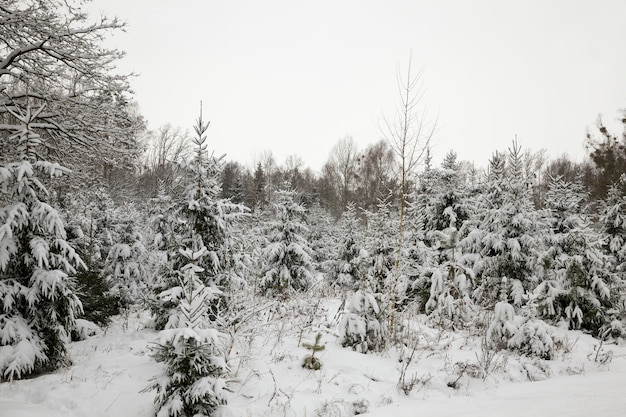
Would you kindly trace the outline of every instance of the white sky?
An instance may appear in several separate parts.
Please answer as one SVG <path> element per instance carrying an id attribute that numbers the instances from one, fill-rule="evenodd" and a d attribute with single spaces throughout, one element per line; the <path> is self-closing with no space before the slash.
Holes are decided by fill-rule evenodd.
<path id="1" fill-rule="evenodd" d="M 210 120 L 209 137 L 216 152 L 245 164 L 268 148 L 281 164 L 289 154 L 298 154 L 313 170 L 320 170 L 335 142 L 351 134 L 363 149 L 380 138 L 378 123 L 384 114 L 391 115 L 396 98 L 396 67 L 405 68 L 412 50 L 414 67 L 424 66 L 425 103 L 431 115 L 439 115 L 439 129 L 435 138 L 434 163 L 438 165 L 447 151 L 453 148 L 461 158 L 483 166 L 494 150 L 507 148 L 516 134 L 522 147 L 536 151 L 545 148 L 553 158 L 563 153 L 580 160 L 585 154 L 583 138 L 600 113 L 608 125 L 618 130 L 618 110 L 626 107 L 626 0 L 580 0 L 364 1 L 307 1 L 97 0 L 92 7 L 128 21 L 127 33 L 115 36 L 110 43 L 128 53 L 120 69 L 141 74 L 132 82 L 140 108 L 152 129 L 168 123 L 190 129 L 199 112 L 199 101 L 203 101 L 205 119 Z"/>

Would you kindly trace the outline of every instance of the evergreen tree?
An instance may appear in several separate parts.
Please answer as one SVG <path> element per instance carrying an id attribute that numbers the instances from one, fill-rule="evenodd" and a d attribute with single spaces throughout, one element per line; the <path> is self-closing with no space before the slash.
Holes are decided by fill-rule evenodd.
<path id="1" fill-rule="evenodd" d="M 604 248 L 606 253 L 610 255 L 615 269 L 619 274 L 622 280 L 626 279 L 626 174 L 621 176 L 619 182 L 610 188 L 607 198 L 604 202 L 600 215 L 600 222 L 607 237 Z"/>
<path id="2" fill-rule="evenodd" d="M 446 156 L 439 170 L 430 169 L 423 183 L 420 195 L 416 200 L 422 202 L 425 227 L 424 239 L 429 246 L 430 262 L 425 265 L 423 274 L 428 277 L 428 299 L 424 307 L 427 313 L 431 313 L 437 320 L 449 322 L 456 325 L 461 325 L 470 319 L 473 307 L 470 295 L 474 288 L 474 274 L 471 267 L 476 259 L 464 242 L 471 224 L 469 220 L 472 215 L 471 205 L 475 204 L 475 200 L 464 183 L 462 170 L 456 154 L 451 151 Z"/>
<path id="3" fill-rule="evenodd" d="M 160 417 L 188 417 L 213 415 L 220 406 L 226 403 L 226 386 L 223 376 L 227 368 L 220 340 L 223 336 L 217 330 L 205 328 L 208 311 L 208 300 L 214 293 L 203 284 L 203 280 L 199 275 L 205 271 L 199 266 L 201 258 L 209 253 L 205 246 L 198 250 L 180 249 L 181 256 L 188 259 L 188 263 L 180 268 L 180 286 L 182 293 L 178 307 L 180 315 L 178 327 L 161 331 L 158 340 L 152 348 L 152 357 L 166 365 L 165 375 L 153 378 L 151 384 L 143 391 L 156 390 L 155 404 L 158 410 L 156 415 Z"/>
<path id="4" fill-rule="evenodd" d="M 471 216 L 471 207 L 474 202 L 468 190 L 464 187 L 462 175 L 461 166 L 457 159 L 457 154 L 451 151 L 445 157 L 440 170 L 431 170 L 429 175 L 428 182 L 424 184 L 425 188 L 422 193 L 423 199 L 426 203 L 425 208 L 425 227 L 427 231 L 435 230 L 442 231 L 450 227 L 450 216 L 443 212 L 451 210 L 454 214 L 457 231 Z"/>
<path id="5" fill-rule="evenodd" d="M 75 324 L 75 318 L 82 310 L 81 304 L 76 295 L 76 284 L 73 277 L 78 267 L 85 266 L 74 249 L 68 243 L 63 221 L 57 210 L 48 204 L 49 195 L 41 177 L 55 178 L 67 172 L 62 166 L 42 159 L 42 139 L 34 129 L 38 126 L 33 122 L 45 108 L 35 109 L 29 107 L 23 112 L 11 112 L 19 124 L 11 126 L 14 132 L 8 140 L 16 143 L 16 162 L 2 161 L 0 168 L 0 269 L 0 299 L 4 301 L 0 313 L 0 380 L 13 380 L 46 370 L 55 369 L 66 362 L 66 352 L 65 341 Z"/>
<path id="6" fill-rule="evenodd" d="M 114 242 L 109 251 L 103 272 L 111 287 L 111 294 L 118 300 L 120 309 L 125 309 L 142 299 L 147 290 L 150 286 L 147 282 L 147 272 L 144 266 L 149 256 L 143 242 L 143 237 L 135 221 L 139 216 L 132 205 L 124 205 L 117 210 L 113 233 Z"/>
<path id="7" fill-rule="evenodd" d="M 476 227 L 471 230 L 465 240 L 469 252 L 480 254 L 480 259 L 474 264 L 474 270 L 477 276 L 478 285 L 474 293 L 474 298 L 484 306 L 495 305 L 504 281 L 508 287 L 506 292 L 515 306 L 522 307 L 528 300 L 529 295 L 535 288 L 541 279 L 541 269 L 538 260 L 543 249 L 542 235 L 546 229 L 539 211 L 534 208 L 526 179 L 523 174 L 522 165 L 522 154 L 519 146 L 514 142 L 508 156 L 508 169 L 505 169 L 505 161 L 502 155 L 497 154 L 490 162 L 490 171 L 486 188 L 486 193 L 482 194 Z"/>
<path id="8" fill-rule="evenodd" d="M 544 257 L 547 270 L 547 278 L 536 289 L 539 299 L 539 310 L 543 316 L 557 320 L 566 320 L 570 328 L 583 328 L 597 333 L 601 327 L 609 325 L 613 318 L 611 313 L 619 301 L 619 279 L 613 269 L 608 256 L 603 253 L 604 237 L 594 229 L 582 210 L 581 203 L 586 197 L 580 184 L 566 182 L 559 178 L 553 178 L 549 185 L 549 190 L 546 195 L 546 206 L 550 212 L 549 222 L 552 232 L 547 241 L 548 249 Z"/>
<path id="9" fill-rule="evenodd" d="M 261 162 L 259 162 L 256 167 L 254 174 L 253 181 L 251 207 L 256 208 L 263 209 L 267 203 L 266 194 L 266 190 L 265 192 L 267 182 L 266 175 L 262 167 Z"/>
<path id="10" fill-rule="evenodd" d="M 438 253 L 437 266 L 432 269 L 430 295 L 425 307 L 427 312 L 431 312 L 436 320 L 449 320 L 453 325 L 464 326 L 473 316 L 473 302 L 471 298 L 471 292 L 474 287 L 474 273 L 470 266 L 474 263 L 472 254 L 465 254 L 459 238 L 464 232 L 457 229 L 458 220 L 452 205 L 445 209 L 443 214 L 449 218 L 449 227 L 431 232 L 431 240 L 433 247 Z"/>
<path id="11" fill-rule="evenodd" d="M 375 294 L 372 290 L 368 277 L 364 274 L 359 281 L 359 286 L 347 303 L 346 309 L 338 326 L 339 334 L 339 338 L 343 347 L 349 347 L 361 353 L 374 352 L 382 350 L 385 345 L 385 338 L 387 335 L 387 329 L 386 318 L 380 304 L 380 294 Z"/>
<path id="12" fill-rule="evenodd" d="M 164 182 L 159 181 L 156 197 L 152 199 L 150 205 L 148 230 L 150 238 L 148 240 L 149 255 L 148 272 L 152 286 L 149 296 L 145 300 L 154 317 L 156 329 L 168 328 L 167 324 L 171 317 L 178 317 L 177 310 L 178 297 L 158 297 L 165 291 L 173 286 L 178 288 L 178 283 L 175 279 L 177 275 L 174 269 L 174 259 L 185 229 L 184 222 L 176 216 L 176 204 L 166 191 Z"/>
<path id="13" fill-rule="evenodd" d="M 308 229 L 304 221 L 305 217 L 305 208 L 295 201 L 295 191 L 280 190 L 276 193 L 277 201 L 273 204 L 275 220 L 269 222 L 267 233 L 267 242 L 263 250 L 264 263 L 261 281 L 261 286 L 264 292 L 275 296 L 288 297 L 290 290 L 302 291 L 308 289 L 313 282 L 314 277 L 313 252 L 307 239 Z"/>
<path id="14" fill-rule="evenodd" d="M 85 268 L 79 267 L 76 273 L 76 278 L 78 286 L 78 294 L 83 306 L 83 313 L 80 317 L 101 326 L 107 326 L 110 322 L 110 317 L 118 313 L 118 299 L 111 294 L 111 285 L 103 273 L 106 258 L 109 249 L 107 231 L 104 230 L 108 209 L 113 203 L 102 190 L 95 190 L 81 193 L 73 193 L 65 210 L 68 240 L 75 249 L 85 264 Z"/>
<path id="15" fill-rule="evenodd" d="M 379 200 L 378 209 L 375 213 L 366 212 L 368 223 L 368 233 L 367 250 L 360 252 L 359 257 L 368 256 L 364 261 L 366 269 L 365 273 L 360 275 L 357 291 L 353 294 L 346 307 L 346 311 L 339 325 L 340 340 L 343 346 L 349 346 L 362 353 L 370 351 L 381 351 L 384 347 L 388 332 L 389 310 L 395 306 L 390 306 L 391 297 L 388 292 L 392 285 L 395 256 L 395 241 L 393 237 L 397 229 L 397 225 L 391 214 L 391 205 L 389 201 Z"/>
<path id="16" fill-rule="evenodd" d="M 230 239 L 230 231 L 234 223 L 244 212 L 245 208 L 220 197 L 221 193 L 220 178 L 221 160 L 208 154 L 206 130 L 210 124 L 204 122 L 201 113 L 194 127 L 196 136 L 192 139 L 196 148 L 195 157 L 190 166 L 190 182 L 186 190 L 185 197 L 181 202 L 174 205 L 171 220 L 174 224 L 172 241 L 184 247 L 191 247 L 195 244 L 206 249 L 208 254 L 199 260 L 199 265 L 205 271 L 203 275 L 204 285 L 223 294 L 211 299 L 211 316 L 215 319 L 222 309 L 227 308 L 223 292 L 231 287 L 234 258 L 237 254 Z M 181 296 L 178 278 L 176 272 L 187 262 L 180 252 L 172 251 L 170 246 L 168 258 L 169 266 L 164 271 L 164 276 L 155 289 L 158 293 L 157 297 L 150 302 L 152 310 L 155 314 L 155 323 L 159 329 L 162 325 L 166 328 L 177 327 L 179 318 L 175 308 L 178 304 Z"/>
<path id="17" fill-rule="evenodd" d="M 427 242 L 425 226 L 426 218 L 424 214 L 425 210 L 423 203 L 423 196 L 421 193 L 413 192 L 407 202 L 406 237 L 405 271 L 406 279 L 405 297 L 401 300 L 404 304 L 411 302 L 417 302 L 420 310 L 424 311 L 426 302 L 430 297 L 431 277 L 433 268 L 437 259 L 437 254 Z"/>
<path id="18" fill-rule="evenodd" d="M 308 239 L 312 253 L 315 269 L 327 276 L 333 273 L 333 252 L 335 251 L 337 238 L 336 235 L 336 223 L 329 213 L 317 203 L 313 203 L 307 211 L 307 218 L 306 222 L 309 229 Z"/>
<path id="19" fill-rule="evenodd" d="M 363 232 L 361 223 L 356 212 L 356 207 L 354 203 L 349 203 L 339 222 L 339 228 L 341 237 L 337 252 L 337 257 L 334 261 L 334 268 L 330 277 L 330 284 L 350 289 L 357 288 L 362 277 L 366 272 L 366 268 L 364 264 L 364 258 L 367 258 L 367 254 L 363 246 Z"/>
<path id="20" fill-rule="evenodd" d="M 545 322 L 517 314 L 514 307 L 507 301 L 510 297 L 507 293 L 507 278 L 502 278 L 503 283 L 500 287 L 500 300 L 495 304 L 493 317 L 487 329 L 486 336 L 487 346 L 495 350 L 507 349 L 515 351 L 528 356 L 551 360 L 554 352 L 554 341 Z"/>
<path id="21" fill-rule="evenodd" d="M 366 243 L 367 252 L 370 256 L 370 263 L 368 267 L 368 273 L 371 287 L 374 292 L 382 295 L 391 287 L 390 283 L 393 278 L 393 271 L 395 260 L 395 256 L 396 242 L 394 237 L 397 233 L 396 221 L 392 216 L 392 209 L 390 201 L 388 200 L 379 200 L 376 212 L 366 212 L 369 239 Z"/>

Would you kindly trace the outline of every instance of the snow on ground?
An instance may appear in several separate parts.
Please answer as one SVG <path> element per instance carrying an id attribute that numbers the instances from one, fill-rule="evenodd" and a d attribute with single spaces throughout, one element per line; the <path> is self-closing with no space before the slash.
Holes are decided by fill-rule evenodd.
<path id="1" fill-rule="evenodd" d="M 359 354 L 337 344 L 332 321 L 338 303 L 332 300 L 319 305 L 310 300 L 293 303 L 284 308 L 270 308 L 250 318 L 248 325 L 240 328 L 230 353 L 233 376 L 229 405 L 221 413 L 226 417 L 271 416 L 351 416 L 357 413 L 369 416 L 482 416 L 626 416 L 626 397 L 623 393 L 626 376 L 626 347 L 602 344 L 585 334 L 554 329 L 564 340 L 554 361 L 544 361 L 503 353 L 490 357 L 482 354 L 480 338 L 461 333 L 443 332 L 427 326 L 419 317 L 413 324 L 419 327 L 415 353 L 405 373 L 405 387 L 412 388 L 407 395 L 398 389 L 399 376 L 410 350 L 403 353 L 393 348 L 381 354 Z M 156 338 L 156 331 L 144 327 L 146 316 L 134 313 L 126 320 L 119 318 L 105 331 L 84 341 L 72 343 L 70 349 L 73 365 L 53 373 L 26 380 L 0 384 L 0 417 L 25 417 L 44 416 L 83 417 L 87 416 L 148 417 L 154 414 L 152 392 L 140 392 L 162 368 L 148 354 L 147 344 Z M 307 350 L 298 345 L 298 340 L 312 342 L 318 330 L 327 349 L 317 354 L 324 364 L 320 371 L 310 371 L 300 367 Z M 480 375 L 480 365 L 490 371 L 488 375 Z"/>

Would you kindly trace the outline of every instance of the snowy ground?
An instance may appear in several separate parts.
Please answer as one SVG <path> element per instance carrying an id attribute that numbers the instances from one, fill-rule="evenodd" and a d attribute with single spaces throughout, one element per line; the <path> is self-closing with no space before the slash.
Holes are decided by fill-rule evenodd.
<path id="1" fill-rule="evenodd" d="M 540 361 L 509 354 L 498 354 L 488 362 L 481 349 L 480 338 L 461 333 L 443 332 L 427 326 L 420 317 L 413 324 L 419 327 L 415 353 L 405 373 L 405 387 L 414 383 L 407 395 L 398 389 L 399 376 L 410 350 L 402 354 L 393 348 L 384 353 L 363 355 L 337 345 L 332 324 L 337 302 L 323 302 L 324 309 L 309 299 L 277 310 L 273 306 L 252 316 L 246 326 L 240 326 L 230 353 L 233 376 L 229 406 L 221 412 L 225 416 L 349 416 L 360 413 L 370 416 L 541 416 L 626 416 L 626 396 L 623 391 L 626 380 L 626 347 L 612 345 L 599 345 L 598 341 L 579 332 L 566 332 L 555 328 L 564 341 L 555 361 Z M 147 344 L 156 338 L 156 331 L 144 327 L 146 316 L 134 313 L 127 321 L 117 318 L 112 326 L 103 333 L 84 341 L 72 343 L 70 349 L 74 365 L 56 372 L 28 380 L 0 384 L 0 417 L 61 416 L 65 417 L 104 416 L 129 417 L 148 417 L 153 415 L 153 392 L 141 393 L 150 378 L 158 374 L 161 368 L 148 354 Z M 311 342 L 318 331 L 322 331 L 326 349 L 319 354 L 324 366 L 320 371 L 307 371 L 299 365 L 307 350 L 298 346 L 298 339 Z M 486 368 L 490 371 L 486 377 L 479 374 Z M 459 368 L 467 369 L 459 378 Z"/>

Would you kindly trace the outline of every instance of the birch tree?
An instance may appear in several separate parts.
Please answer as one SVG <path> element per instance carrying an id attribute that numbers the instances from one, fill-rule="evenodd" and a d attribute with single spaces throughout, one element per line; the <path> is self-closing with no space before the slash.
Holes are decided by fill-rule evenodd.
<path id="1" fill-rule="evenodd" d="M 410 56 L 405 78 L 398 66 L 397 73 L 398 100 L 395 106 L 395 114 L 393 118 L 384 118 L 380 128 L 383 138 L 389 142 L 399 161 L 400 193 L 400 217 L 398 225 L 398 238 L 394 271 L 394 280 L 391 304 L 392 308 L 390 326 L 392 333 L 394 332 L 395 308 L 395 295 L 401 268 L 400 262 L 402 249 L 404 245 L 403 238 L 404 219 L 406 208 L 406 198 L 409 192 L 408 187 L 419 164 L 423 162 L 436 129 L 437 119 L 431 120 L 423 103 L 425 91 L 423 84 L 423 67 L 415 74 L 412 67 L 412 56 Z"/>

